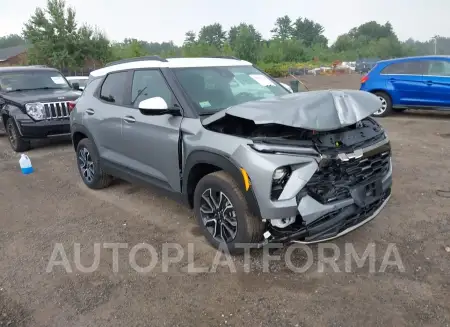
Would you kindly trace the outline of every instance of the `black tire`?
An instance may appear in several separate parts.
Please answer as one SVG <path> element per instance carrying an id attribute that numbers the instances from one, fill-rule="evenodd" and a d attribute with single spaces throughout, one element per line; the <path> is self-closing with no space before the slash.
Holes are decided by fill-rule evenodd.
<path id="1" fill-rule="evenodd" d="M 208 242 L 216 248 L 227 248 L 229 253 L 236 254 L 243 253 L 245 249 L 238 244 L 258 243 L 263 240 L 264 226 L 262 219 L 251 214 L 244 196 L 237 182 L 227 173 L 223 171 L 218 171 L 205 176 L 200 180 L 195 189 L 194 196 L 194 209 L 197 220 Z M 235 214 L 235 220 L 237 224 L 237 230 L 233 239 L 220 241 L 215 238 L 205 224 L 200 209 L 205 203 L 201 196 L 210 189 L 225 194 L 226 200 L 230 201 Z"/>
<path id="2" fill-rule="evenodd" d="M 17 127 L 13 119 L 9 118 L 6 122 L 6 132 L 8 136 L 11 147 L 15 152 L 23 152 L 27 151 L 31 148 L 30 141 L 26 140 L 24 140 L 21 136 Z"/>
<path id="3" fill-rule="evenodd" d="M 100 163 L 100 158 L 97 151 L 95 146 L 91 140 L 87 138 L 85 138 L 78 143 L 76 151 L 77 163 L 78 170 L 83 181 L 89 188 L 94 189 L 102 189 L 107 187 L 111 184 L 112 178 L 111 176 L 106 174 L 103 170 Z"/>
<path id="4" fill-rule="evenodd" d="M 390 97 L 387 93 L 383 92 L 379 91 L 381 92 L 374 92 L 374 94 L 380 98 L 380 100 L 384 101 L 385 105 L 385 108 L 382 112 L 380 108 L 380 111 L 373 114 L 374 117 L 385 117 L 390 115 L 393 113 L 392 102 L 392 101 Z"/>
<path id="5" fill-rule="evenodd" d="M 7 135 L 6 130 L 6 119 L 4 122 L 3 120 L 0 116 L 0 136 Z"/>

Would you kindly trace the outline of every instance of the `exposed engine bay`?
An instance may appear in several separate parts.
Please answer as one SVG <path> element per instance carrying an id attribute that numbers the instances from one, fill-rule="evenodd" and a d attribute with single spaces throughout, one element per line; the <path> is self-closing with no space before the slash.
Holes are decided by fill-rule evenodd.
<path id="1" fill-rule="evenodd" d="M 223 118 L 212 123 L 204 127 L 210 130 L 217 132 L 251 139 L 255 143 L 262 143 L 278 145 L 284 145 L 308 147 L 314 147 L 318 152 L 330 154 L 332 152 L 352 151 L 357 148 L 384 138 L 384 132 L 380 125 L 373 118 L 368 117 L 352 125 L 335 130 L 325 132 L 287 126 L 276 124 L 255 124 L 254 121 L 229 115 L 225 115 Z"/>

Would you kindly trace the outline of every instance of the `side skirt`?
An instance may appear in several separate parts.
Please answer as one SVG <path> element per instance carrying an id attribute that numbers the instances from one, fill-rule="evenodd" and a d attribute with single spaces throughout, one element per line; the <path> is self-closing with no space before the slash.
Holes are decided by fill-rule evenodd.
<path id="1" fill-rule="evenodd" d="M 166 196 L 177 202 L 185 205 L 187 204 L 184 197 L 183 197 L 182 193 L 174 191 L 168 184 L 157 179 L 148 176 L 129 168 L 112 162 L 108 160 L 102 159 L 101 164 L 106 173 L 112 176 L 126 181 L 133 184 L 139 185 L 146 188 L 150 188 L 154 191 L 159 195 Z"/>

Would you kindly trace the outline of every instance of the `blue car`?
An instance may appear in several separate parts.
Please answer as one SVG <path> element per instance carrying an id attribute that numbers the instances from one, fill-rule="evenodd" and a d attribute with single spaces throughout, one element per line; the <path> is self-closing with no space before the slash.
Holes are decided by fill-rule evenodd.
<path id="1" fill-rule="evenodd" d="M 382 104 L 379 110 L 372 115 L 382 117 L 387 116 L 395 111 L 402 111 L 406 109 L 427 109 L 450 110 L 450 56 L 420 56 L 379 61 L 367 74 L 362 77 L 360 90 L 370 92 L 376 95 L 380 98 Z"/>

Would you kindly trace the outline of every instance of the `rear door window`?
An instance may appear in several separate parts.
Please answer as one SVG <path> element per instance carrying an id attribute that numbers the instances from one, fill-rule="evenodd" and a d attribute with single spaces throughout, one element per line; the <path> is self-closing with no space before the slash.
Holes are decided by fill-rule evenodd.
<path id="1" fill-rule="evenodd" d="M 423 74 L 430 76 L 444 76 L 449 77 L 450 75 L 450 62 L 443 60 L 426 60 L 428 61 L 424 62 L 425 66 L 425 73 Z"/>
<path id="2" fill-rule="evenodd" d="M 424 71 L 424 66 L 422 61 L 404 61 L 406 62 L 395 63 L 391 64 L 383 69 L 381 73 L 383 75 L 423 75 Z"/>
<path id="3" fill-rule="evenodd" d="M 101 100 L 117 105 L 125 105 L 125 93 L 127 81 L 128 72 L 118 72 L 116 73 L 110 73 L 106 78 L 101 88 L 100 95 Z"/>

